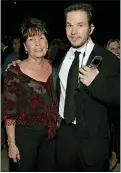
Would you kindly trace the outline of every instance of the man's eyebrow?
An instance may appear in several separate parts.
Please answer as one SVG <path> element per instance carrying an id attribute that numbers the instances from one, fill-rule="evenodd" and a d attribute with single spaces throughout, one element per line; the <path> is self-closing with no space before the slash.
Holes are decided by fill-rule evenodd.
<path id="1" fill-rule="evenodd" d="M 76 24 L 83 24 L 83 22 L 79 22 Z M 71 23 L 67 22 L 67 24 L 73 25 Z"/>
<path id="2" fill-rule="evenodd" d="M 71 25 L 71 23 L 68 22 L 66 23 Z"/>

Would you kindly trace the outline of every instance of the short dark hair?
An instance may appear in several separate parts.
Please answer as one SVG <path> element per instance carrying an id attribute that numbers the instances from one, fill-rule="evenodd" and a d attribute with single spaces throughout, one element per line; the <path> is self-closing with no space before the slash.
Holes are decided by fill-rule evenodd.
<path id="1" fill-rule="evenodd" d="M 20 37 L 18 36 L 15 37 L 15 35 L 12 39 L 12 41 L 15 40 L 19 40 L 20 42 Z"/>
<path id="2" fill-rule="evenodd" d="M 43 21 L 36 18 L 29 18 L 25 19 L 23 23 L 22 23 L 20 27 L 20 32 L 24 43 L 26 41 L 29 36 L 33 36 L 39 33 L 40 32 L 46 36 L 47 37 L 48 37 L 48 33 L 46 27 L 46 23 Z"/>
<path id="3" fill-rule="evenodd" d="M 65 18 L 66 19 L 68 13 L 74 11 L 80 11 L 78 10 L 85 11 L 86 12 L 88 17 L 88 22 L 90 26 L 93 22 L 94 24 L 93 20 L 93 16 L 94 10 L 92 5 L 91 4 L 83 3 L 75 3 L 77 4 L 73 4 L 69 6 L 64 10 Z"/>

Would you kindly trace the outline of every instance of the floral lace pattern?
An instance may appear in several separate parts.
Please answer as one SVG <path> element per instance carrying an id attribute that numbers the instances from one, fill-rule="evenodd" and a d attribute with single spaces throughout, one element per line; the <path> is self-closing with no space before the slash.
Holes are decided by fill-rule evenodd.
<path id="1" fill-rule="evenodd" d="M 44 94 L 46 91 L 46 90 L 41 84 L 41 86 L 37 83 L 34 81 L 29 81 L 31 82 L 27 84 L 34 89 L 34 92 L 35 90 L 38 94 L 42 94 L 40 93 Z"/>
<path id="2" fill-rule="evenodd" d="M 10 99 L 9 99 L 5 101 L 5 104 L 4 109 L 8 110 L 12 110 L 14 107 L 15 106 L 14 101 L 13 101 Z"/>
<path id="3" fill-rule="evenodd" d="M 58 112 L 58 103 L 51 84 L 51 78 L 44 83 L 45 82 L 39 82 L 28 77 L 22 73 L 21 72 L 19 67 L 18 65 L 15 67 L 11 67 L 7 72 L 5 80 L 4 91 L 4 119 L 6 124 L 11 126 L 12 122 L 16 124 L 17 125 L 32 125 L 39 124 L 43 126 L 47 126 L 48 130 L 48 137 L 49 139 L 54 137 L 56 133 L 57 126 Z"/>

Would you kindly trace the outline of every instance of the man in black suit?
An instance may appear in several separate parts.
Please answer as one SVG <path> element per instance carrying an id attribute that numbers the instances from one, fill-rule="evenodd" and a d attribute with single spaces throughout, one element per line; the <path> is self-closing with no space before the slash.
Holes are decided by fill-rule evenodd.
<path id="1" fill-rule="evenodd" d="M 93 32 L 94 28 L 93 19 L 93 10 L 91 5 L 82 3 L 80 4 L 74 4 L 65 9 L 66 31 L 67 37 L 70 43 L 71 43 L 71 47 L 60 52 L 59 59 L 58 56 L 59 52 L 53 64 L 53 76 L 54 86 L 56 91 L 59 98 L 59 110 L 60 120 L 58 124 L 59 128 L 58 129 L 56 145 L 56 150 L 55 155 L 57 166 L 57 171 L 72 171 L 93 172 L 108 171 L 109 167 L 109 153 L 110 141 L 109 118 L 111 118 L 107 116 L 107 109 L 109 105 L 119 105 L 120 99 L 120 82 L 119 78 L 120 64 L 118 59 L 111 53 L 101 47 L 96 43 L 91 40 L 90 36 Z M 93 68 L 89 67 L 92 60 L 95 56 L 101 56 L 102 60 L 97 69 L 95 66 Z"/>

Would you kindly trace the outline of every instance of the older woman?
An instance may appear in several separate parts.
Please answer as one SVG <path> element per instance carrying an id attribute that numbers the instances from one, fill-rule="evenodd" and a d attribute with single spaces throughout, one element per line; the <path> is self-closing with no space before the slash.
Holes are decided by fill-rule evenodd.
<path id="1" fill-rule="evenodd" d="M 58 107 L 57 99 L 53 91 L 51 74 L 52 68 L 50 63 L 45 57 L 48 49 L 47 32 L 44 22 L 34 18 L 30 18 L 25 20 L 21 27 L 21 32 L 23 39 L 24 45 L 28 58 L 22 61 L 14 67 L 13 65 L 8 69 L 5 80 L 4 89 L 4 118 L 8 141 L 8 149 L 9 157 L 13 159 L 14 162 L 18 162 L 18 167 L 20 172 L 39 171 L 54 171 L 54 139 L 56 132 L 57 125 Z"/>

